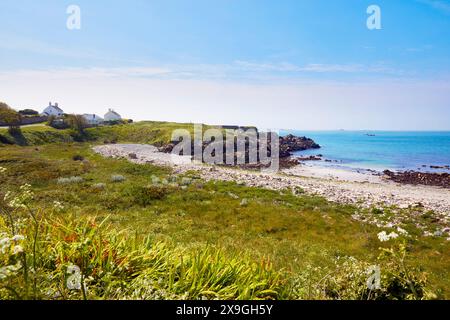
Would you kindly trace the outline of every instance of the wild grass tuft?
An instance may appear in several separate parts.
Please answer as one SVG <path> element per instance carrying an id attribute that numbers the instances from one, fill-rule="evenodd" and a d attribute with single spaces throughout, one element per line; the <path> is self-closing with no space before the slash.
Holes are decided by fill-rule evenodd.
<path id="1" fill-rule="evenodd" d="M 116 183 L 122 182 L 126 180 L 124 176 L 123 175 L 119 175 L 115 174 L 117 175 L 112 175 L 111 178 L 111 182 Z"/>
<path id="2" fill-rule="evenodd" d="M 84 181 L 82 177 L 76 176 L 72 176 L 74 177 L 64 178 L 58 178 L 57 183 L 63 185 L 69 184 L 73 184 L 82 183 Z"/>

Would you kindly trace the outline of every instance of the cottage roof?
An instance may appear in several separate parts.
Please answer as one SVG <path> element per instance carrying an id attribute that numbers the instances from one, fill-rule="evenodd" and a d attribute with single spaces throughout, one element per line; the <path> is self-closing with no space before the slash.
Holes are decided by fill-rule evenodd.
<path id="1" fill-rule="evenodd" d="M 120 117 L 120 114 L 119 114 L 113 110 L 110 109 L 106 114 L 113 114 Z"/>
<path id="2" fill-rule="evenodd" d="M 53 106 L 49 106 L 51 107 L 62 113 L 63 113 L 63 110 L 57 106 L 55 105 L 51 105 Z"/>

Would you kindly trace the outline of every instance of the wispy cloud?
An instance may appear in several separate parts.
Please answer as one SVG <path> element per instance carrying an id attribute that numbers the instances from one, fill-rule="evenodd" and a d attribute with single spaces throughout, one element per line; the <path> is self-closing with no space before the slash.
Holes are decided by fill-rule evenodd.
<path id="1" fill-rule="evenodd" d="M 325 76 L 329 74 L 343 73 L 357 76 L 374 74 L 384 76 L 394 75 L 398 76 L 403 75 L 400 71 L 389 68 L 382 64 L 367 66 L 356 64 L 345 65 L 309 64 L 302 66 L 289 63 L 260 63 L 244 61 L 236 61 L 229 64 L 208 64 L 186 65 L 155 65 L 131 67 L 98 67 L 76 68 L 54 68 L 0 71 L 0 76 L 11 74 L 34 78 L 69 79 L 89 78 L 104 79 L 117 78 L 141 78 L 165 80 L 243 80 L 261 82 L 270 82 L 274 80 L 286 79 L 295 80 L 320 79 L 321 75 Z"/>
<path id="2" fill-rule="evenodd" d="M 47 56 L 54 57 L 59 57 L 71 59 L 87 60 L 99 62 L 99 60 L 109 62 L 134 63 L 142 63 L 142 61 L 131 60 L 118 58 L 92 49 L 87 49 L 79 50 L 79 48 L 72 48 L 65 46 L 61 46 L 43 41 L 26 37 L 21 37 L 17 35 L 12 36 L 0 34 L 0 49 L 5 50 L 10 50 L 16 52 L 23 52 Z"/>
<path id="3" fill-rule="evenodd" d="M 75 50 L 71 48 L 48 43 L 35 39 L 17 36 L 12 37 L 0 34 L 0 49 L 18 52 L 24 52 L 53 57 L 60 57 L 91 62 L 91 65 L 97 65 L 100 60 L 103 64 L 122 65 L 126 67 L 111 68 L 91 68 L 89 73 L 106 76 L 128 76 L 167 79 L 256 79 L 261 80 L 282 77 L 303 77 L 316 75 L 337 74 L 371 74 L 402 75 L 403 71 L 394 69 L 382 64 L 366 65 L 354 63 L 342 64 L 333 64 L 313 63 L 301 65 L 278 59 L 271 61 L 248 61 L 238 60 L 225 64 L 160 64 L 155 66 L 154 62 L 124 59 L 112 56 L 106 53 L 93 50 Z M 77 71 L 72 68 L 70 76 L 76 76 Z M 137 67 L 127 67 L 130 65 L 137 65 Z M 60 72 L 55 72 L 56 77 Z"/>
<path id="4" fill-rule="evenodd" d="M 363 66 L 355 64 L 342 65 L 336 64 L 328 65 L 330 64 L 309 64 L 302 66 L 297 65 L 285 62 L 277 63 L 264 63 L 244 61 L 235 61 L 235 65 L 245 70 L 258 71 L 265 72 L 269 71 L 274 72 L 317 72 L 321 73 L 328 72 L 360 72 L 364 70 Z"/>
<path id="5" fill-rule="evenodd" d="M 450 3 L 449 1 L 441 0 L 415 0 L 418 2 L 432 7 L 433 8 L 443 12 L 447 14 L 450 14 Z"/>
<path id="6" fill-rule="evenodd" d="M 243 61 L 236 61 L 235 65 L 245 70 L 265 72 L 294 73 L 373 73 L 396 74 L 402 74 L 402 70 L 397 70 L 388 67 L 382 64 L 376 64 L 371 66 L 367 66 L 362 64 L 315 64 L 297 65 L 285 62 L 281 63 L 262 63 Z"/>

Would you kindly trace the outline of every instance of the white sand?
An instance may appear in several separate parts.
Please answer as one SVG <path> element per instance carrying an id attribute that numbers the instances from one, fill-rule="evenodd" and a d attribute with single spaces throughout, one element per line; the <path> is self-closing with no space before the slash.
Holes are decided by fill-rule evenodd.
<path id="1" fill-rule="evenodd" d="M 364 173 L 336 168 L 330 167 L 311 166 L 305 165 L 300 165 L 292 168 L 283 170 L 283 172 L 290 175 L 308 177 L 312 177 L 331 180 L 335 180 L 357 182 L 366 182 L 379 183 L 383 182 L 381 176 L 368 173 Z"/>

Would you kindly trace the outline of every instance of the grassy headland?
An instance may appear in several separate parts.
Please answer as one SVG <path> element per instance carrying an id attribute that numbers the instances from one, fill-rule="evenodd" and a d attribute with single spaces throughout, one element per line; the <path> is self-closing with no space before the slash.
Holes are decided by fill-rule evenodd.
<path id="1" fill-rule="evenodd" d="M 157 145 L 164 144 L 170 142 L 172 132 L 176 129 L 185 129 L 192 133 L 193 125 L 189 124 L 149 121 L 144 121 L 130 124 L 121 124 L 110 126 L 103 126 L 85 129 L 83 136 L 71 129 L 66 129 L 58 130 L 45 125 L 35 126 L 26 126 L 22 128 L 19 133 L 11 135 L 6 128 L 0 128 L 0 145 L 13 144 L 25 146 L 40 145 L 54 143 L 81 141 L 102 142 L 145 143 Z"/>

